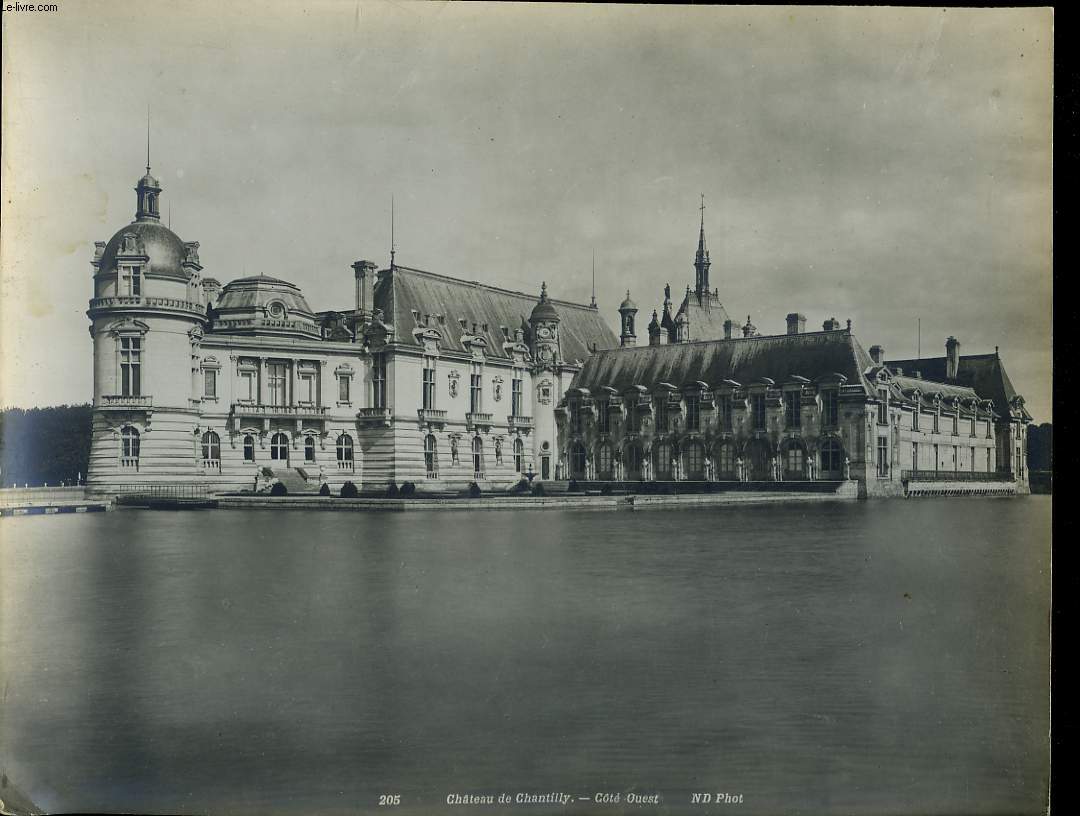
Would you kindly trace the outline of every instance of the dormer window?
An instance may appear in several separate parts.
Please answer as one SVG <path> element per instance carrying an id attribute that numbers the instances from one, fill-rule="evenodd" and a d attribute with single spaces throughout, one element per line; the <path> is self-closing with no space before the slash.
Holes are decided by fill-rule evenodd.
<path id="1" fill-rule="evenodd" d="M 137 266 L 120 266 L 119 295 L 141 296 L 141 267 Z"/>
<path id="2" fill-rule="evenodd" d="M 274 302 L 270 303 L 267 309 L 269 316 L 273 319 L 280 320 L 285 318 L 285 305 L 278 301 Z"/>

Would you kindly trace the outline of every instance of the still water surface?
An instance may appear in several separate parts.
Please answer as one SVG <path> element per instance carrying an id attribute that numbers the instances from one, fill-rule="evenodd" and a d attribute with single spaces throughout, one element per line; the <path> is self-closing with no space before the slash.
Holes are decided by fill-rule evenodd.
<path id="1" fill-rule="evenodd" d="M 624 513 L 569 511 L 382 514 L 248 511 L 177 513 L 124 510 L 102 515 L 5 519 L 0 525 L 0 662 L 4 684 L 0 744 L 4 772 L 40 806 L 52 810 L 188 813 L 376 812 L 379 793 L 401 794 L 401 811 L 445 812 L 447 794 L 562 791 L 584 797 L 606 792 L 660 793 L 667 812 L 733 812 L 690 805 L 690 791 L 743 794 L 738 813 L 1037 813 L 1044 809 L 1047 777 L 1050 498 L 901 500 L 792 507 L 742 507 Z M 620 811 L 577 801 L 560 812 Z M 491 813 L 497 808 L 459 807 L 458 814 Z M 559 808 L 535 806 L 517 812 L 556 812 Z"/>

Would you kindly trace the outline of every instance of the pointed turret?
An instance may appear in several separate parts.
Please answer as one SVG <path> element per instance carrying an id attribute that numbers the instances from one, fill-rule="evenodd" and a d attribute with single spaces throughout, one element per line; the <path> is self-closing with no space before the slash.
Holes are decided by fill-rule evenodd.
<path id="1" fill-rule="evenodd" d="M 708 298 L 711 294 L 709 286 L 709 276 L 710 260 L 704 230 L 704 197 L 702 193 L 701 218 L 698 246 L 695 257 L 696 282 L 695 291 L 699 299 Z"/>

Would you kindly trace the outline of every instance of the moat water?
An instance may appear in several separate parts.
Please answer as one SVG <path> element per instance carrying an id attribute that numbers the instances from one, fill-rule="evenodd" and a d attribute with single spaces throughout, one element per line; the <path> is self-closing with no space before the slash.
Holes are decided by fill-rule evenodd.
<path id="1" fill-rule="evenodd" d="M 403 514 L 249 511 L 159 512 L 124 509 L 103 515 L 8 518 L 0 522 L 0 672 L 3 678 L 0 760 L 8 779 L 45 810 L 171 813 L 447 812 L 447 795 L 566 792 L 570 804 L 519 807 L 517 813 L 638 811 L 625 794 L 658 794 L 667 813 L 1038 813 L 1044 810 L 1048 776 L 1050 496 L 1011 499 L 934 499 L 638 512 L 430 512 Z M 738 808 L 690 805 L 693 792 L 742 794 Z M 596 793 L 620 794 L 621 805 L 596 805 Z M 499 807 L 459 806 L 453 813 L 491 813 Z M 379 807 L 379 795 L 401 795 L 401 806 Z"/>

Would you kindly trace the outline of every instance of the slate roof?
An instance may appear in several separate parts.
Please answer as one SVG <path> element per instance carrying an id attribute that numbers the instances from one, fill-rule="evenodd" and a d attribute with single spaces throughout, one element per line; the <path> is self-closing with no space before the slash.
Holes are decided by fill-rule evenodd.
<path id="1" fill-rule="evenodd" d="M 868 396 L 876 393 L 864 374 L 874 363 L 854 336 L 845 330 L 787 335 L 764 336 L 614 349 L 593 355 L 574 378 L 571 387 L 586 388 L 594 393 L 605 386 L 622 392 L 637 384 L 651 389 L 664 381 L 679 386 L 700 380 L 715 388 L 725 379 L 733 380 L 745 386 L 763 378 L 769 378 L 780 384 L 797 375 L 809 379 L 836 374 L 845 375 L 848 386 L 860 386 Z"/>
<path id="2" fill-rule="evenodd" d="M 425 315 L 443 315 L 442 323 L 432 317 L 432 324 L 443 336 L 442 349 L 465 352 L 460 338 L 465 334 L 472 335 L 476 323 L 476 333 L 487 340 L 487 356 L 507 358 L 503 345 L 506 341 L 501 327 L 506 326 L 512 341 L 516 329 L 524 330 L 526 345 L 532 340 L 528 320 L 539 300 L 539 294 L 527 294 L 401 266 L 379 272 L 374 294 L 375 308 L 383 311 L 384 321 L 395 325 L 396 341 L 409 345 L 420 345 L 411 331 L 419 324 L 412 311 L 417 310 L 421 324 Z M 602 350 L 618 347 L 618 338 L 596 308 L 548 297 L 548 301 L 558 312 L 561 351 L 565 362 L 575 363 L 589 359 L 593 345 Z M 461 327 L 460 320 L 465 320 L 466 328 Z"/>
<path id="3" fill-rule="evenodd" d="M 980 397 L 993 400 L 996 413 L 1009 417 L 1011 410 L 1010 402 L 1017 394 L 997 353 L 960 356 L 957 377 L 951 381 L 947 379 L 947 358 L 925 358 L 917 360 L 899 360 L 887 361 L 888 367 L 894 372 L 899 368 L 907 375 L 919 370 L 923 378 L 970 388 Z"/>
<path id="4" fill-rule="evenodd" d="M 688 319 L 689 341 L 724 339 L 724 323 L 730 318 L 720 301 L 707 292 L 700 298 L 692 291 L 687 294 L 679 308 L 677 315 L 685 313 Z"/>

